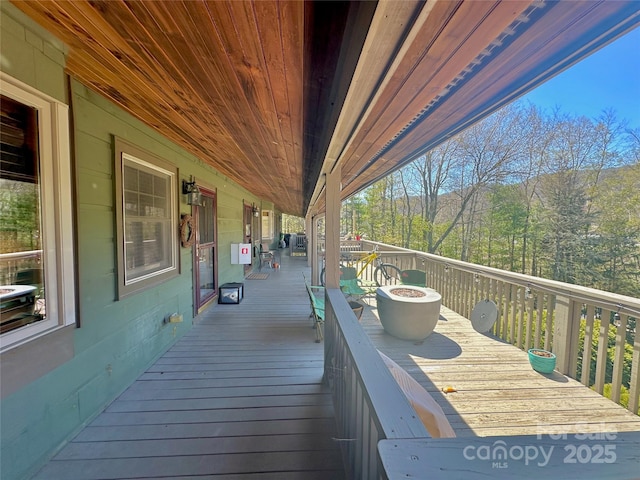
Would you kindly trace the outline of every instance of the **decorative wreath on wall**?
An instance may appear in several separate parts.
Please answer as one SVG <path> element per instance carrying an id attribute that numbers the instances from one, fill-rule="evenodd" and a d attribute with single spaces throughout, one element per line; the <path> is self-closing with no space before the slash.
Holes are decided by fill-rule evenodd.
<path id="1" fill-rule="evenodd" d="M 182 214 L 181 218 L 180 227 L 180 238 L 182 247 L 188 248 L 188 247 L 192 246 L 195 240 L 195 233 L 193 225 L 193 217 L 189 214 Z"/>

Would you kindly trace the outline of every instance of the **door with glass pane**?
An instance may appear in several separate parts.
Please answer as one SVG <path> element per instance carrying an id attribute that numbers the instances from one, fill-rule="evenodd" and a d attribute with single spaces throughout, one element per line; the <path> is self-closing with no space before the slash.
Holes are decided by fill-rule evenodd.
<path id="1" fill-rule="evenodd" d="M 216 219 L 216 199 L 215 192 L 199 187 L 202 194 L 202 205 L 193 207 L 195 216 L 197 222 L 194 266 L 196 291 L 196 308 L 198 313 L 215 297 L 218 288 L 217 281 L 217 251 L 216 240 L 217 236 Z"/>
<path id="2" fill-rule="evenodd" d="M 252 205 L 244 204 L 243 212 L 244 232 L 244 237 L 243 241 L 247 244 L 253 244 L 253 209 Z M 252 264 L 244 264 L 244 274 L 246 275 L 251 272 L 252 268 Z"/>

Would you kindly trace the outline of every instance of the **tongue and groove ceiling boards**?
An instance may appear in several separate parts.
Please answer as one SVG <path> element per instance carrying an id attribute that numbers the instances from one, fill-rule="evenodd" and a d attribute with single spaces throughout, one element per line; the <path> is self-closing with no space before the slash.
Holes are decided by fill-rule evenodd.
<path id="1" fill-rule="evenodd" d="M 594 51 L 640 23 L 640 1 L 483 1 L 463 0 L 352 2 L 237 0 L 75 1 L 12 1 L 21 10 L 68 45 L 67 72 L 239 184 L 287 213 L 304 216 L 308 208 L 323 210 L 323 176 L 340 164 L 342 180 L 342 198 L 347 198 Z"/>

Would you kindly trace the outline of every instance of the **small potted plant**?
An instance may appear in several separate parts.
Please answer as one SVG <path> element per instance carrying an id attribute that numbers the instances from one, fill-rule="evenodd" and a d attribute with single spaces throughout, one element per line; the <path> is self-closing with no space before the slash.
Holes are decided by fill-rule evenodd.
<path id="1" fill-rule="evenodd" d="M 533 369 L 541 373 L 551 373 L 554 371 L 556 364 L 556 355 L 553 353 L 543 349 L 532 348 L 528 350 L 529 361 Z"/>

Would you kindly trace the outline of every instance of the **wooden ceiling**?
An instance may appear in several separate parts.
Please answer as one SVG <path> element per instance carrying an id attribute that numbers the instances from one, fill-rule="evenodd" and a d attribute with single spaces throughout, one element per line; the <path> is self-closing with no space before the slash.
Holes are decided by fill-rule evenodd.
<path id="1" fill-rule="evenodd" d="M 341 167 L 344 199 L 564 69 L 640 23 L 640 1 L 627 1 L 461 0 L 353 2 L 251 1 L 222 0 L 108 1 L 78 0 L 70 1 L 13 1 L 16 6 L 68 45 L 67 72 L 261 198 L 272 202 L 282 211 L 298 215 L 323 210 L 323 174 Z"/>

